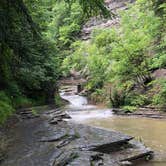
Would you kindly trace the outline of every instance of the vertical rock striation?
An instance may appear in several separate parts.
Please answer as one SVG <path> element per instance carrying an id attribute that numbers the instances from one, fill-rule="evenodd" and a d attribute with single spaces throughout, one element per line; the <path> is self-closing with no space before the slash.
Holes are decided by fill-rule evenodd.
<path id="1" fill-rule="evenodd" d="M 90 18 L 90 20 L 83 26 L 82 33 L 82 38 L 83 40 L 87 40 L 90 39 L 90 35 L 94 29 L 99 28 L 108 28 L 113 26 L 117 26 L 119 23 L 120 17 L 119 19 L 118 11 L 122 10 L 126 10 L 128 7 L 126 6 L 130 3 L 134 3 L 136 1 L 134 0 L 107 0 L 105 1 L 107 6 L 109 10 L 115 14 L 115 17 L 112 19 L 106 19 L 98 17 L 94 17 Z"/>

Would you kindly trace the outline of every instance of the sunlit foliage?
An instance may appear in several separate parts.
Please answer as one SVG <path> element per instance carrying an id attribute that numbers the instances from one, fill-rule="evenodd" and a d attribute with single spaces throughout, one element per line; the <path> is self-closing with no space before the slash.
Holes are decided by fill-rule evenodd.
<path id="1" fill-rule="evenodd" d="M 162 16 L 156 15 L 156 11 L 154 9 L 154 4 L 150 1 L 138 0 L 135 5 L 131 5 L 127 11 L 122 11 L 120 25 L 116 28 L 100 30 L 95 30 L 90 41 L 79 43 L 74 49 L 74 53 L 65 59 L 62 67 L 67 70 L 74 69 L 81 72 L 84 77 L 88 80 L 87 84 L 85 88 L 92 93 L 91 95 L 100 89 L 104 89 L 106 84 L 108 89 L 106 94 L 112 106 L 117 107 L 126 105 L 132 108 L 142 106 L 146 104 L 156 104 L 159 98 L 164 102 L 164 86 L 160 86 L 161 91 L 156 98 L 158 99 L 150 100 L 148 89 L 153 87 L 151 72 L 157 68 L 166 67 L 165 62 L 165 29 L 165 21 L 164 23 L 165 16 L 164 12 L 165 8 L 164 4 L 157 6 L 162 8 Z"/>

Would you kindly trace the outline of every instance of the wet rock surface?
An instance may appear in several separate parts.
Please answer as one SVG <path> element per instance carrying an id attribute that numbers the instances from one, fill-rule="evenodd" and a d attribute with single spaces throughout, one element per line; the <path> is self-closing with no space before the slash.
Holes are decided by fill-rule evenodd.
<path id="1" fill-rule="evenodd" d="M 105 130 L 83 125 L 64 121 L 62 117 L 66 117 L 64 111 L 62 114 L 61 110 L 51 110 L 40 113 L 38 117 L 27 119 L 23 119 L 18 122 L 6 132 L 7 136 L 12 137 L 12 141 L 7 151 L 7 156 L 1 163 L 2 166 L 67 166 L 86 166 L 113 165 L 111 166 L 121 165 L 126 162 L 133 162 L 140 158 L 145 158 L 150 155 L 151 156 L 152 152 L 141 144 L 136 142 L 132 142 L 133 137 L 123 134 L 119 132 Z M 61 121 L 59 121 L 55 124 L 50 124 L 50 119 L 54 117 L 61 119 Z M 26 114 L 22 113 L 20 116 L 24 116 Z"/>
<path id="2" fill-rule="evenodd" d="M 132 112 L 117 108 L 114 108 L 110 111 L 113 111 L 114 114 L 122 116 L 128 116 L 143 117 L 157 119 L 166 119 L 166 107 L 146 106 L 145 107 L 141 107 L 136 110 L 137 111 Z"/>

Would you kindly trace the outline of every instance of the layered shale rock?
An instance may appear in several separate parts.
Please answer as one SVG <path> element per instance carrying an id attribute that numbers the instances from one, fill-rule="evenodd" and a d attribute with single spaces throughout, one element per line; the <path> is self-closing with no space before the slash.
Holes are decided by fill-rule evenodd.
<path id="1" fill-rule="evenodd" d="M 69 121 L 65 121 L 62 119 L 67 117 L 66 113 L 61 110 L 57 109 L 53 109 L 45 112 L 40 112 L 40 116 L 33 118 L 28 119 L 24 118 L 20 121 L 14 126 L 8 130 L 7 135 L 13 138 L 11 146 L 7 150 L 7 157 L 2 163 L 3 166 L 70 166 L 97 166 L 101 165 L 110 166 L 118 166 L 123 165 L 127 163 L 131 164 L 138 160 L 142 159 L 144 160 L 152 158 L 153 153 L 150 149 L 146 148 L 143 144 L 133 141 L 133 137 L 127 135 L 116 131 L 109 131 L 79 124 L 76 124 Z M 62 120 L 54 124 L 50 123 L 50 119 L 54 117 Z M 21 114 L 25 115 L 24 110 Z"/>
<path id="2" fill-rule="evenodd" d="M 128 8 L 128 4 L 135 2 L 135 0 L 106 0 L 106 5 L 110 11 L 111 12 L 115 14 L 115 16 L 111 19 L 103 19 L 100 17 L 94 17 L 89 20 L 83 27 L 82 32 L 82 38 L 83 40 L 87 40 L 90 39 L 90 35 L 94 29 L 99 28 L 101 29 L 106 28 L 110 28 L 114 26 L 118 26 L 120 18 L 118 14 L 120 10 L 126 10 Z"/>

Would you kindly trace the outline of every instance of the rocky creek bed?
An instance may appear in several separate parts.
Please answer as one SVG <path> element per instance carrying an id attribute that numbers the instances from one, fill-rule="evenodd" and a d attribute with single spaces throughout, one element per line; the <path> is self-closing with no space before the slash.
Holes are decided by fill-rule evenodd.
<path id="1" fill-rule="evenodd" d="M 153 152 L 142 144 L 133 140 L 133 137 L 114 131 L 109 131 L 97 128 L 79 124 L 69 122 L 62 119 L 70 118 L 68 114 L 63 111 L 59 109 L 52 109 L 35 114 L 31 109 L 25 109 L 18 112 L 17 117 L 18 120 L 10 124 L 6 130 L 1 130 L 1 134 L 6 135 L 6 141 L 10 137 L 10 142 L 5 154 L 1 159 L 1 166 L 63 166 L 67 165 L 74 166 L 96 166 L 103 165 L 110 166 L 127 165 L 132 164 L 141 159 L 145 160 L 149 160 L 153 156 Z"/>
<path id="2" fill-rule="evenodd" d="M 136 111 L 132 112 L 126 111 L 118 108 L 114 108 L 111 110 L 115 115 L 126 116 L 141 117 L 151 118 L 156 119 L 166 119 L 166 107 L 158 107 L 148 106 L 144 106 L 146 107 L 138 108 Z"/>

